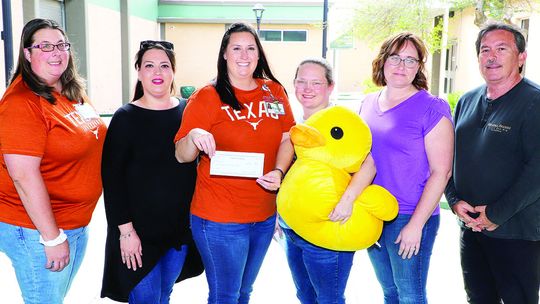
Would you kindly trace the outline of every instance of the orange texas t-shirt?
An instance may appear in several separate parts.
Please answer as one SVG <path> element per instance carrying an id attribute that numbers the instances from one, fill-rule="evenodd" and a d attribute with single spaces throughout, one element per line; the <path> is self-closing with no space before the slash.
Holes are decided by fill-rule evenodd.
<path id="1" fill-rule="evenodd" d="M 79 228 L 88 224 L 102 189 L 100 172 L 102 147 L 106 133 L 106 127 L 89 103 L 80 104 L 69 100 L 61 94 L 54 93 L 56 104 L 52 105 L 48 101 L 32 92 L 19 76 L 8 88 L 0 103 L 0 221 L 10 224 L 35 229 L 21 201 L 7 170 L 3 154 L 15 154 L 41 157 L 40 171 L 49 195 L 52 208 L 57 224 L 60 228 L 69 229 Z"/>
<path id="2" fill-rule="evenodd" d="M 255 90 L 245 91 L 234 88 L 235 95 L 244 107 L 241 111 L 234 110 L 229 106 L 222 103 L 214 87 L 210 85 L 204 87 L 194 93 L 187 105 L 181 126 L 174 140 L 179 140 L 188 134 L 191 129 L 196 128 L 204 129 L 212 134 L 216 142 L 217 150 L 222 151 L 247 152 L 264 153 L 264 173 L 268 172 L 274 168 L 278 149 L 284 132 L 288 132 L 294 124 L 294 120 L 288 99 L 281 85 L 267 80 L 257 79 L 258 86 Z M 205 154 L 200 157 L 196 186 L 191 208 L 193 214 L 202 218 L 217 222 L 226 222 L 243 223 L 263 221 L 275 213 L 275 193 L 266 190 L 257 183 L 255 178 L 230 177 L 210 175 L 210 158 Z M 263 81 L 267 84 L 273 96 L 284 105 L 285 115 L 270 114 L 266 108 L 265 99 L 269 99 L 270 93 L 262 89 Z"/>

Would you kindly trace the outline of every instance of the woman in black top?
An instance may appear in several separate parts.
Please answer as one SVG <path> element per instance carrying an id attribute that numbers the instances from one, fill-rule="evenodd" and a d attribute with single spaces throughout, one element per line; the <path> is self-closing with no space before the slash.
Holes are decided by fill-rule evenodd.
<path id="1" fill-rule="evenodd" d="M 193 244 L 189 224 L 190 203 L 194 188 L 196 175 L 196 162 L 180 164 L 175 160 L 173 139 L 180 125 L 185 102 L 170 96 L 174 89 L 175 58 L 172 43 L 164 41 L 142 41 L 136 57 L 135 67 L 138 72 L 138 79 L 132 103 L 124 105 L 114 114 L 107 134 L 103 153 L 102 172 L 106 213 L 108 224 L 104 275 L 101 296 L 124 302 L 135 303 L 168 303 L 175 282 L 202 273 L 202 265 L 196 248 Z"/>

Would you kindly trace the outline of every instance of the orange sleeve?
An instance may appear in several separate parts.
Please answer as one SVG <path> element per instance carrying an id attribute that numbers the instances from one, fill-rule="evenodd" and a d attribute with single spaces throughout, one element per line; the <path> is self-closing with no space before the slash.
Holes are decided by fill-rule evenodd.
<path id="1" fill-rule="evenodd" d="M 47 123 L 42 113 L 38 98 L 36 102 L 22 96 L 12 95 L 4 99 L 0 108 L 0 139 L 1 147 L 0 149 L 3 154 L 19 154 L 42 157 L 44 153 L 47 139 Z"/>
<path id="2" fill-rule="evenodd" d="M 212 105 L 219 101 L 219 97 L 212 86 L 206 86 L 195 92 L 190 98 L 183 113 L 181 125 L 175 137 L 174 141 L 175 143 L 187 135 L 193 128 L 200 128 L 209 132 L 212 125 L 213 118 L 216 114 L 215 111 L 220 107 Z"/>

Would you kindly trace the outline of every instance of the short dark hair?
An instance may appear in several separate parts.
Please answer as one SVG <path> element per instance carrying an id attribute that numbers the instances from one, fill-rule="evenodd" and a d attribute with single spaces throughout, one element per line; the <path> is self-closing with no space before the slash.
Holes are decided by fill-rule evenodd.
<path id="1" fill-rule="evenodd" d="M 410 32 L 402 32 L 391 37 L 384 41 L 377 56 L 372 63 L 372 79 L 375 85 L 380 86 L 384 86 L 387 84 L 384 75 L 384 65 L 388 57 L 397 53 L 408 41 L 414 46 L 418 53 L 419 66 L 418 71 L 412 83 L 417 89 L 421 89 L 428 90 L 428 85 L 425 67 L 425 63 L 427 56 L 427 49 L 421 38 Z"/>
<path id="2" fill-rule="evenodd" d="M 38 95 L 46 99 L 49 103 L 54 104 L 56 100 L 52 93 L 54 89 L 49 86 L 39 77 L 32 71 L 30 62 L 26 58 L 24 52 L 26 48 L 31 47 L 35 40 L 33 34 L 42 29 L 51 29 L 58 30 L 63 36 L 67 43 L 67 37 L 63 29 L 54 20 L 37 18 L 27 22 L 23 28 L 20 43 L 17 67 L 11 77 L 10 84 L 16 79 L 18 75 L 22 75 L 22 79 L 31 90 Z M 68 64 L 66 69 L 62 74 L 59 80 L 62 86 L 61 93 L 69 99 L 83 103 L 87 97 L 85 91 L 85 84 L 83 78 L 78 74 L 75 63 L 74 53 L 70 47 Z M 37 51 L 41 52 L 41 50 L 32 49 L 29 51 Z"/>
<path id="3" fill-rule="evenodd" d="M 480 51 L 481 42 L 484 36 L 488 33 L 495 30 L 502 30 L 510 32 L 514 37 L 516 46 L 520 54 L 521 53 L 525 52 L 526 48 L 526 40 L 523 34 L 520 29 L 512 25 L 507 24 L 499 22 L 494 22 L 488 24 L 479 31 L 476 42 L 476 51 L 478 56 Z"/>
<path id="4" fill-rule="evenodd" d="M 477 56 L 479 56 L 481 44 L 481 42 L 485 35 L 492 31 L 499 30 L 503 30 L 509 32 L 514 36 L 515 44 L 520 54 L 526 51 L 526 40 L 524 35 L 521 30 L 515 26 L 500 22 L 491 22 L 486 25 L 479 31 L 475 45 L 476 49 Z M 519 72 L 521 73 L 524 66 L 519 66 Z"/>
<path id="5" fill-rule="evenodd" d="M 224 54 L 229 43 L 231 35 L 234 33 L 246 32 L 251 34 L 254 38 L 258 49 L 259 59 L 253 75 L 254 78 L 269 79 L 281 85 L 281 83 L 276 79 L 271 71 L 259 38 L 254 28 L 246 23 L 238 22 L 230 25 L 230 26 L 225 32 L 222 39 L 217 64 L 217 75 L 214 83 L 213 84 L 222 102 L 232 107 L 233 109 L 238 110 L 242 109 L 243 107 L 236 97 L 228 75 L 227 62 L 224 57 Z"/>
<path id="6" fill-rule="evenodd" d="M 321 66 L 325 71 L 325 77 L 327 81 L 328 84 L 330 85 L 334 84 L 333 72 L 333 68 L 332 67 L 326 59 L 322 58 L 307 58 L 302 61 L 298 66 L 296 70 L 294 79 L 296 79 L 297 78 L 300 67 L 305 64 L 315 64 Z"/>
<path id="7" fill-rule="evenodd" d="M 143 56 L 148 50 L 155 49 L 164 51 L 170 61 L 173 72 L 176 72 L 176 68 L 175 53 L 173 50 L 172 43 L 165 41 L 150 41 L 153 43 L 145 43 L 146 41 L 142 41 L 141 46 L 138 52 L 136 53 L 134 66 L 137 71 L 140 69 L 142 61 Z M 144 94 L 142 83 L 140 80 L 137 80 L 135 87 L 134 95 L 132 101 L 135 101 L 141 98 Z M 175 89 L 174 78 L 171 84 L 170 93 L 174 95 Z"/>

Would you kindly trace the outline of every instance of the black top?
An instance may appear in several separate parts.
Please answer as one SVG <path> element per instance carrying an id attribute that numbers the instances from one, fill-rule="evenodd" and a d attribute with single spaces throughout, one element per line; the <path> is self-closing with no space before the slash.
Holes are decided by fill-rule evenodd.
<path id="1" fill-rule="evenodd" d="M 492 232 L 484 231 L 487 236 L 510 239 L 540 240 L 540 86 L 524 78 L 507 93 L 493 101 L 486 98 L 486 85 L 465 94 L 459 101 L 455 113 L 455 120 L 456 131 L 453 176 L 444 192 L 451 206 L 460 200 L 464 200 L 473 206 L 486 205 L 486 216 L 499 227 Z"/>
<path id="2" fill-rule="evenodd" d="M 128 104 L 117 110 L 112 119 L 106 136 L 103 153 L 102 168 L 105 207 L 108 224 L 103 281 L 101 296 L 110 298 L 117 301 L 127 302 L 129 293 L 138 282 L 152 269 L 163 254 L 171 248 L 179 248 L 183 243 L 189 246 L 187 258 L 179 280 L 200 274 L 203 270 L 199 255 L 194 245 L 189 227 L 189 217 L 190 203 L 194 190 L 196 175 L 196 162 L 181 164 L 175 159 L 174 137 L 180 125 L 185 101 L 181 101 L 180 105 L 168 110 L 151 110 Z M 143 267 L 135 271 L 127 269 L 121 260 L 118 225 L 132 222 L 141 240 L 143 253 Z"/>

